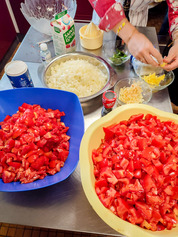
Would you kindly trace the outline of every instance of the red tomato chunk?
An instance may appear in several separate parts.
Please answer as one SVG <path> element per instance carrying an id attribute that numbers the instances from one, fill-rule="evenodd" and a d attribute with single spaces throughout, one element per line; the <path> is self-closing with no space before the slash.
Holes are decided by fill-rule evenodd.
<path id="1" fill-rule="evenodd" d="M 70 137 L 66 134 L 69 128 L 61 121 L 61 117 L 66 114 L 57 110 L 48 109 L 46 110 L 37 105 L 32 105 L 24 103 L 19 108 L 17 113 L 6 117 L 3 122 L 0 122 L 1 127 L 0 132 L 0 176 L 5 184 L 15 181 L 19 181 L 22 183 L 29 183 L 38 179 L 42 179 L 49 174 L 49 175 L 53 175 L 60 170 L 68 156 L 69 152 L 69 141 Z"/>
<path id="2" fill-rule="evenodd" d="M 95 187 L 96 193 L 103 205 L 116 215 L 125 220 L 144 228 L 154 231 L 167 229 L 170 230 L 177 224 L 178 208 L 178 125 L 171 121 L 166 121 L 162 122 L 155 116 L 147 114 L 144 119 L 144 114 L 132 115 L 128 121 L 122 121 L 118 124 L 114 124 L 108 127 L 104 127 L 105 136 L 102 140 L 99 148 L 93 150 L 92 155 L 93 165 L 94 163 Z"/>

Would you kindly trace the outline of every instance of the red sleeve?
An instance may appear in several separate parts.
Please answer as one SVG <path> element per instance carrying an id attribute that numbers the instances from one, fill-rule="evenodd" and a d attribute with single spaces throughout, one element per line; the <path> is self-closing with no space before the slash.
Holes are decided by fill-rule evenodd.
<path id="1" fill-rule="evenodd" d="M 105 31 L 109 31 L 110 30 L 119 22 L 124 18 L 125 18 L 124 10 L 123 9 L 121 3 L 116 3 L 115 0 L 89 0 L 89 1 L 99 16 L 100 17 L 100 21 L 99 28 Z"/>
<path id="2" fill-rule="evenodd" d="M 105 14 L 108 9 L 115 3 L 115 0 L 89 0 L 90 3 L 97 13 L 100 18 L 102 18 Z"/>
<path id="3" fill-rule="evenodd" d="M 175 29 L 178 30 L 178 0 L 167 0 L 168 7 L 168 11 L 169 27 L 169 32 L 171 36 L 172 33 Z"/>

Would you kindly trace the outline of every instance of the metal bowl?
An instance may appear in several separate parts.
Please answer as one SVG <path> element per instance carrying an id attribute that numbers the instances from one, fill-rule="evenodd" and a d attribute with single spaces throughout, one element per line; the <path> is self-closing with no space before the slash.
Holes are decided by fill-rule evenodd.
<path id="1" fill-rule="evenodd" d="M 83 97 L 79 97 L 80 103 L 81 103 L 84 114 L 87 114 L 97 109 L 102 104 L 102 100 L 101 97 L 103 92 L 107 90 L 112 88 L 118 80 L 117 75 L 114 69 L 103 59 L 102 58 L 89 53 L 79 52 L 73 52 L 75 53 L 70 53 L 55 57 L 40 74 L 42 74 L 42 81 L 44 86 L 47 87 L 46 79 L 50 72 L 51 67 L 52 67 L 63 62 L 67 61 L 71 59 L 82 59 L 87 61 L 98 67 L 103 73 L 107 75 L 107 81 L 103 88 L 96 93 L 90 96 Z"/>

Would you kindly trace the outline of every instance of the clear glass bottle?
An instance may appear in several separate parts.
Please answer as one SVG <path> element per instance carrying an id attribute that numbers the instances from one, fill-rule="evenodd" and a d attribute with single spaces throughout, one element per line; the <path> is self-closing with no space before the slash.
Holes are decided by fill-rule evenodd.
<path id="1" fill-rule="evenodd" d="M 40 54 L 42 63 L 46 64 L 45 65 L 49 63 L 51 60 L 51 52 L 50 52 L 46 43 L 41 43 L 40 46 Z"/>

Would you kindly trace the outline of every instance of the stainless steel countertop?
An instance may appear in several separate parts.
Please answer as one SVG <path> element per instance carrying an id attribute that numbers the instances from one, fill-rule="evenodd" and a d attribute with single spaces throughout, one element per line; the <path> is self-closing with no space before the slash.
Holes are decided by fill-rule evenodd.
<path id="1" fill-rule="evenodd" d="M 60 183 L 43 189 L 25 192 L 9 193 L 0 192 L 0 222 L 29 226 L 40 227 L 64 230 L 102 234 L 107 235 L 122 236 L 107 225 L 103 221 L 95 212 L 90 205 L 83 191 L 80 176 L 80 168 L 78 164 L 76 169 L 70 177 L 64 181 Z M 13 59 L 25 61 L 27 64 L 34 83 L 35 87 L 44 87 L 38 76 L 38 68 L 41 64 L 40 61 L 38 41 L 51 38 L 38 32 L 31 27 L 27 33 L 21 45 Z M 172 112 L 168 91 L 167 89 L 154 94 L 149 104 L 157 108 L 168 112 Z M 127 77 L 134 75 L 131 64 L 128 62 L 125 64 L 115 68 L 119 78 Z M 139 30 L 147 36 L 158 49 L 158 43 L 155 28 L 151 27 L 139 28 Z M 96 120 L 100 118 L 101 108 L 98 108 L 92 113 L 85 115 L 85 130 Z M 12 87 L 6 75 L 5 74 L 0 82 L 0 90 L 11 89 Z M 76 23 L 76 34 L 77 50 L 80 51 L 89 52 L 80 46 L 78 31 L 80 27 L 84 25 L 83 23 Z M 104 34 L 104 41 L 114 39 L 114 33 L 110 32 Z M 104 57 L 101 46 L 101 48 L 90 52 L 98 56 Z M 54 55 L 54 50 L 52 42 L 49 42 L 48 45 L 53 57 Z"/>

